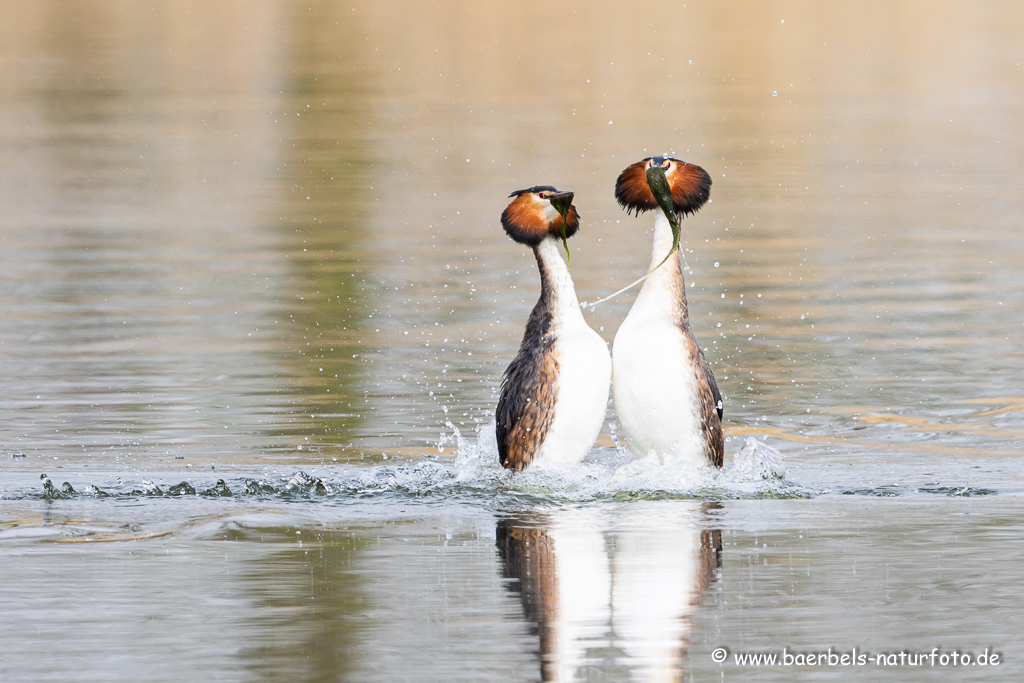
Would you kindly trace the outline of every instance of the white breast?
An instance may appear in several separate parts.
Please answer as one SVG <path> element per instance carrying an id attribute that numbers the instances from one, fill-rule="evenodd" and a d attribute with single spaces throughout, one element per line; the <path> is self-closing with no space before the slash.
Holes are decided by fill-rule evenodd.
<path id="1" fill-rule="evenodd" d="M 558 388 L 553 420 L 546 437 L 534 459 L 532 467 L 577 464 L 585 457 L 597 439 L 606 414 L 611 374 L 611 359 L 606 342 L 590 328 L 583 317 L 567 267 L 560 257 L 558 242 L 553 239 L 546 239 L 536 248 L 551 276 L 554 288 L 552 316 L 557 338 L 553 349 L 559 365 Z"/>
<path id="2" fill-rule="evenodd" d="M 638 457 L 645 457 L 653 453 L 663 460 L 667 457 L 684 459 L 699 465 L 706 462 L 700 429 L 696 379 L 689 363 L 689 353 L 679 328 L 664 321 L 631 314 L 616 333 L 613 350 L 613 393 L 616 410 L 631 450 Z"/>
<path id="3" fill-rule="evenodd" d="M 581 315 L 578 324 L 564 325 L 554 346 L 559 365 L 558 392 L 553 422 L 535 461 L 535 466 L 577 464 L 586 456 L 598 436 L 606 415 L 609 385 L 611 380 L 611 360 L 607 345 L 601 337 L 584 323 Z"/>
<path id="4" fill-rule="evenodd" d="M 631 450 L 638 457 L 645 457 L 653 453 L 661 459 L 680 458 L 698 465 L 706 464 L 701 430 L 697 380 L 683 333 L 677 325 L 680 269 L 677 261 L 667 262 L 648 276 L 629 313 L 617 332 L 613 344 L 613 395 L 617 414 Z M 658 266 L 671 247 L 671 229 L 666 218 L 659 212 L 656 222 L 651 267 Z"/>

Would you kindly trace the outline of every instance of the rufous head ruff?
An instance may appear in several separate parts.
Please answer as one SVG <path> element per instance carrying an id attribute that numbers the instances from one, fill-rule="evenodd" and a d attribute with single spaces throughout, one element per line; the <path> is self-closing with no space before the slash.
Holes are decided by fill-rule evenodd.
<path id="1" fill-rule="evenodd" d="M 646 169 L 656 166 L 663 168 L 670 187 L 674 211 L 679 215 L 685 215 L 696 212 L 708 201 L 712 181 L 708 173 L 701 167 L 674 158 L 662 156 L 655 156 L 646 158 L 627 167 L 619 176 L 616 182 L 615 196 L 619 204 L 631 214 L 634 210 L 639 214 L 659 207 L 649 185 Z"/>
<path id="2" fill-rule="evenodd" d="M 510 238 L 519 243 L 533 247 L 538 245 L 546 237 L 563 237 L 563 223 L 565 224 L 564 237 L 569 238 L 579 230 L 579 215 L 574 205 L 570 207 L 565 221 L 550 200 L 553 197 L 572 197 L 571 193 L 559 191 L 551 186 L 535 186 L 530 188 L 515 191 L 509 195 L 513 200 L 502 213 L 501 224 Z"/>

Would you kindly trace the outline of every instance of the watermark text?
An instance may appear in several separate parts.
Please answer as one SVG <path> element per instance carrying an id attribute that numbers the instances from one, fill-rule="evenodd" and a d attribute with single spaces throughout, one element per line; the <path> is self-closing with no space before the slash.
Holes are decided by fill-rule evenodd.
<path id="1" fill-rule="evenodd" d="M 737 666 L 752 667 L 913 667 L 999 666 L 1003 660 L 1002 654 L 988 647 L 979 652 L 959 650 L 946 650 L 936 647 L 929 651 L 923 651 L 903 649 L 885 652 L 870 652 L 854 648 L 847 650 L 829 647 L 826 651 L 796 651 L 784 646 L 781 650 L 731 652 L 725 647 L 716 647 L 711 654 L 712 660 L 717 663 L 729 662 Z"/>

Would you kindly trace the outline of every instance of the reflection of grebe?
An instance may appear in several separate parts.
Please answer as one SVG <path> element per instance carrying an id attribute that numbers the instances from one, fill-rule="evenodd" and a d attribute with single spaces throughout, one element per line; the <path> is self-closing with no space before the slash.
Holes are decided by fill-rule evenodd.
<path id="1" fill-rule="evenodd" d="M 626 510 L 612 515 L 603 510 L 579 509 L 501 520 L 497 527 L 497 544 L 505 577 L 517 580 L 508 587 L 519 592 L 527 621 L 536 625 L 540 642 L 542 681 L 582 680 L 581 669 L 612 655 L 642 680 L 682 681 L 682 662 L 686 657 L 691 627 L 690 620 L 721 563 L 721 533 L 698 527 L 715 503 L 670 502 L 635 503 Z"/>
<path id="2" fill-rule="evenodd" d="M 669 157 L 649 157 L 626 168 L 617 179 L 615 194 L 620 204 L 630 212 L 653 210 L 657 213 L 650 271 L 629 313 L 616 334 L 613 345 L 613 393 L 616 410 L 632 451 L 640 458 L 655 452 L 660 459 L 670 455 L 698 464 L 723 465 L 722 399 L 710 366 L 691 331 L 683 275 L 678 255 L 668 259 L 678 242 L 678 218 L 698 210 L 708 199 L 712 179 L 702 168 Z"/>
<path id="3" fill-rule="evenodd" d="M 501 464 L 507 469 L 522 470 L 533 464 L 576 464 L 584 458 L 596 440 L 605 416 L 611 372 L 611 361 L 606 343 L 584 320 L 566 264 L 559 255 L 559 240 L 570 237 L 578 231 L 579 217 L 572 203 L 573 192 L 560 192 L 551 186 L 537 186 L 512 193 L 513 200 L 501 215 L 502 226 L 513 240 L 533 248 L 541 275 L 541 295 L 530 315 L 519 352 L 504 373 L 496 415 L 496 433 Z"/>

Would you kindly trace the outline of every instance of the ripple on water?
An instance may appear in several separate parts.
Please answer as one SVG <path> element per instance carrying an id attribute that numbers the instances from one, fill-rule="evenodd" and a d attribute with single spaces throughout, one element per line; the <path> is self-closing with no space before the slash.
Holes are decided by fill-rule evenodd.
<path id="1" fill-rule="evenodd" d="M 277 501 L 322 499 L 337 504 L 371 500 L 416 500 L 426 503 L 467 504 L 499 509 L 527 505 L 573 503 L 606 500 L 680 498 L 810 497 L 814 492 L 787 480 L 780 452 L 750 437 L 728 466 L 721 470 L 651 457 L 635 459 L 621 448 L 597 448 L 579 466 L 551 468 L 536 467 L 524 473 L 508 472 L 499 466 L 492 424 L 477 431 L 476 440 L 464 438 L 457 428 L 450 424 L 458 455 L 454 461 L 426 459 L 410 464 L 389 464 L 372 466 L 342 465 L 317 468 L 317 475 L 299 470 L 291 474 L 201 481 L 201 473 L 178 483 L 156 483 L 152 475 L 135 483 L 118 481 L 114 486 L 65 482 L 59 488 L 43 473 L 41 490 L 8 493 L 7 498 L 42 498 L 52 500 L 111 497 L 115 499 L 189 497 L 245 499 Z"/>
<path id="2" fill-rule="evenodd" d="M 725 467 L 718 469 L 654 457 L 635 458 L 622 448 L 598 447 L 577 467 L 535 467 L 523 473 L 512 473 L 499 466 L 492 424 L 477 430 L 476 439 L 465 438 L 454 425 L 449 424 L 457 455 L 453 462 L 428 458 L 407 464 L 321 466 L 312 473 L 299 471 L 233 479 L 202 479 L 201 472 L 180 483 L 155 484 L 153 475 L 136 483 L 117 481 L 116 485 L 101 487 L 89 482 L 55 484 L 43 473 L 41 489 L 6 492 L 5 498 L 81 499 L 94 498 L 133 499 L 182 497 L 270 502 L 320 501 L 335 505 L 407 502 L 436 506 L 469 505 L 493 510 L 614 500 L 693 498 L 705 500 L 756 498 L 807 498 L 829 493 L 876 497 L 894 497 L 924 494 L 965 497 L 996 494 L 997 490 L 971 486 L 889 484 L 872 486 L 814 489 L 789 480 L 781 452 L 749 436 Z"/>

